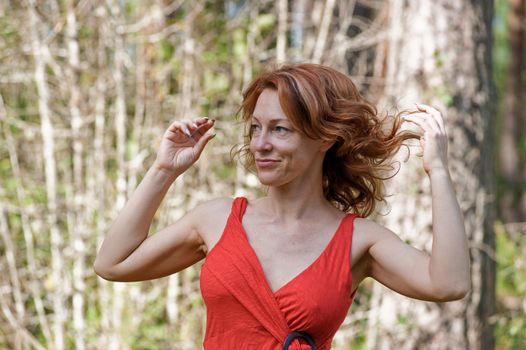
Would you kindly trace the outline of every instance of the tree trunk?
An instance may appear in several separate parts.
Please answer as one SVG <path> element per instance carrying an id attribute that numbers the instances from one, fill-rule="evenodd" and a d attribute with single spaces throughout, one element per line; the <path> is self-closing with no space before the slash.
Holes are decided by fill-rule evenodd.
<path id="1" fill-rule="evenodd" d="M 68 281 L 63 277 L 64 261 L 62 254 L 64 244 L 58 224 L 57 166 L 55 156 L 55 132 L 52 120 L 52 113 L 50 107 L 50 93 L 46 75 L 45 45 L 40 38 L 40 23 L 38 19 L 34 1 L 30 1 L 28 9 L 32 47 L 35 64 L 34 78 L 38 96 L 38 106 L 41 125 L 42 145 L 42 152 L 44 161 L 47 201 L 47 223 L 50 234 L 53 294 L 52 294 L 54 315 L 53 320 L 53 347 L 58 350 L 65 349 L 64 330 L 68 314 L 65 304 L 68 287 Z"/>
<path id="2" fill-rule="evenodd" d="M 73 322 L 75 337 L 75 349 L 80 350 L 86 349 L 85 338 L 85 331 L 86 327 L 84 311 L 85 307 L 85 285 L 86 268 L 85 264 L 86 254 L 86 234 L 88 230 L 87 219 L 91 216 L 85 205 L 86 201 L 86 193 L 84 189 L 83 156 L 84 151 L 83 142 L 83 120 L 80 109 L 81 97 L 79 82 L 80 63 L 79 56 L 79 44 L 77 38 L 77 21 L 74 3 L 70 0 L 67 4 L 66 42 L 68 50 L 67 84 L 70 92 L 69 105 L 72 138 L 73 160 L 73 180 L 70 184 L 73 194 L 68 207 L 68 214 L 71 218 L 68 228 L 70 238 L 74 251 L 73 272 L 73 293 L 72 297 L 73 311 Z"/>
<path id="3" fill-rule="evenodd" d="M 277 39 L 276 50 L 276 61 L 279 63 L 284 63 L 286 60 L 286 55 L 288 32 L 288 0 L 279 0 L 276 5 L 278 21 Z"/>
<path id="4" fill-rule="evenodd" d="M 111 73 L 115 89 L 115 117 L 114 121 L 116 140 L 116 161 L 117 165 L 116 184 L 117 193 L 114 208 L 114 213 L 118 213 L 124 206 L 126 202 L 127 183 L 126 172 L 126 145 L 127 123 L 126 100 L 124 75 L 125 49 L 124 37 L 115 28 L 114 45 L 114 66 Z M 122 283 L 112 283 L 113 291 L 111 313 L 112 333 L 108 349 L 113 350 L 121 349 L 125 345 L 123 320 L 123 314 L 125 309 L 126 291 L 126 286 Z M 113 20 L 116 27 L 123 22 L 122 15 L 122 8 L 123 4 L 116 0 L 112 0 L 110 8 L 110 15 Z"/>
<path id="5" fill-rule="evenodd" d="M 417 348 L 438 349 L 491 349 L 495 346 L 489 317 L 494 313 L 495 298 L 494 225 L 494 177 L 493 168 L 494 92 L 491 80 L 491 23 L 493 7 L 492 1 L 463 1 L 441 0 L 437 1 L 391 0 L 390 5 L 390 38 L 386 44 L 386 105 L 397 103 L 401 108 L 414 108 L 414 101 L 436 106 L 443 114 L 449 136 L 449 164 L 458 199 L 464 215 L 466 228 L 470 243 L 472 290 L 464 300 L 447 303 L 432 303 L 417 301 L 398 295 L 380 286 L 375 287 L 369 323 L 368 347 L 382 349 L 413 349 Z M 421 158 L 414 157 L 418 149 L 411 147 L 411 159 L 404 163 L 406 152 L 403 148 L 399 155 L 401 169 L 387 187 L 394 196 L 389 198 L 388 216 L 378 218 L 410 244 L 430 253 L 432 239 L 431 222 L 431 197 L 429 180 L 423 171 Z"/>
<path id="6" fill-rule="evenodd" d="M 304 34 L 305 10 L 305 0 L 294 0 L 293 5 L 291 17 L 291 39 L 292 61 L 298 61 L 302 59 L 303 38 Z"/>
<path id="7" fill-rule="evenodd" d="M 504 100 L 503 127 L 500 142 L 500 168 L 506 187 L 503 192 L 500 202 L 500 216 L 507 222 L 526 221 L 526 200 L 521 207 L 520 199 L 523 194 L 521 190 L 524 181 L 521 175 L 521 160 L 518 151 L 518 144 L 523 135 L 521 121 L 523 113 L 521 104 L 523 93 L 522 78 L 524 54 L 524 38 L 525 0 L 511 0 L 508 18 L 508 28 L 510 47 L 508 70 Z"/>
<path id="8" fill-rule="evenodd" d="M 335 4 L 335 0 L 326 0 L 323 9 L 323 13 L 318 31 L 312 58 L 312 63 L 320 63 L 327 45 L 328 36 L 331 23 L 333 16 L 333 12 Z"/>

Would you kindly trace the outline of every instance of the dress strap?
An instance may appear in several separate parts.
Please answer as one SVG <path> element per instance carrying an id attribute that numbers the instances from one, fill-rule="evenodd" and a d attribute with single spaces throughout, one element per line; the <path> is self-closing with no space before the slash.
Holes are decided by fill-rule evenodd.
<path id="1" fill-rule="evenodd" d="M 232 213 L 236 215 L 240 220 L 240 222 L 248 205 L 248 201 L 247 198 L 243 197 L 236 197 L 233 202 L 232 205 Z"/>

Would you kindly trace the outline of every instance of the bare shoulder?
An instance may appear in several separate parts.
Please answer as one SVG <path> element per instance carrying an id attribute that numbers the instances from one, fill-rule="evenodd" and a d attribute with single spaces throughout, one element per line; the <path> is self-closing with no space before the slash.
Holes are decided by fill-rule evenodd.
<path id="1" fill-rule="evenodd" d="M 360 233 L 360 235 L 369 242 L 371 242 L 374 244 L 375 241 L 379 239 L 391 237 L 396 235 L 395 233 L 386 227 L 372 220 L 365 218 L 357 217 L 354 222 L 355 230 Z"/>
<path id="2" fill-rule="evenodd" d="M 216 211 L 226 210 L 230 211 L 233 200 L 233 198 L 229 197 L 221 197 L 219 198 L 211 199 L 198 204 L 192 211 L 197 214 L 203 214 L 205 213 L 212 214 Z"/>
<path id="3" fill-rule="evenodd" d="M 219 240 L 227 221 L 232 206 L 233 198 L 229 197 L 222 197 L 210 200 L 209 200 L 199 204 L 189 213 L 192 217 L 196 231 L 198 232 L 206 247 L 206 251 L 210 251 L 213 245 Z"/>
<path id="4" fill-rule="evenodd" d="M 229 197 L 220 197 L 212 200 L 208 200 L 199 204 L 188 213 L 193 217 L 195 226 L 198 231 L 202 231 L 199 229 L 205 229 L 209 227 L 213 227 L 217 225 L 217 221 L 226 220 L 231 209 L 233 199 Z"/>

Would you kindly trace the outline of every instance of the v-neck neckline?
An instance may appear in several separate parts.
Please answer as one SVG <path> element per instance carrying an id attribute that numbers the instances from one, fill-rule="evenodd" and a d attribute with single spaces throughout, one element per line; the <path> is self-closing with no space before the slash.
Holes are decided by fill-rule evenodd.
<path id="1" fill-rule="evenodd" d="M 248 203 L 248 198 L 242 197 L 244 202 L 238 216 L 238 223 L 240 227 L 240 230 L 249 250 L 255 261 L 257 268 L 266 282 L 266 285 L 271 294 L 275 296 L 281 292 L 284 289 L 296 281 L 303 275 L 308 272 L 311 268 L 319 262 L 332 245 L 342 228 L 344 222 L 351 214 L 345 214 L 341 219 L 336 229 L 328 243 L 316 258 L 306 267 L 297 274 L 275 290 L 274 292 L 265 273 L 260 260 L 256 252 L 250 243 L 249 239 L 243 224 L 243 219 Z"/>

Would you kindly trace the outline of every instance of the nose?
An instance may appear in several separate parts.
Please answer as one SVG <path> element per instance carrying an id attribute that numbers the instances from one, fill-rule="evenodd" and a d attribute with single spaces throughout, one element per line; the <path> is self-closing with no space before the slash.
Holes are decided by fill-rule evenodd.
<path id="1" fill-rule="evenodd" d="M 252 135 L 252 138 L 250 144 L 253 151 L 258 151 L 260 152 L 265 151 L 269 151 L 272 149 L 272 145 L 271 140 L 267 132 L 266 131 L 262 131 Z"/>

